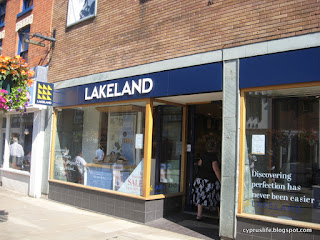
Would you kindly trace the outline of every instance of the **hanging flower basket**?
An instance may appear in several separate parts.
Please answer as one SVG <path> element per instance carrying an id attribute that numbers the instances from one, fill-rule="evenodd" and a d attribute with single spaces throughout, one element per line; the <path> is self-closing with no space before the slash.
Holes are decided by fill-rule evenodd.
<path id="1" fill-rule="evenodd" d="M 299 135 L 299 140 L 305 142 L 307 145 L 312 146 L 318 142 L 319 141 L 318 136 L 318 135 L 317 131 L 313 130 L 314 129 L 307 130 L 303 129 L 305 130 L 300 131 L 298 137 Z"/>
<path id="2" fill-rule="evenodd" d="M 289 142 L 289 137 L 288 133 L 283 130 L 279 130 L 271 129 L 273 130 L 269 130 L 269 134 L 273 139 L 274 140 L 276 141 L 274 142 L 280 146 L 285 147 L 287 147 Z"/>
<path id="3" fill-rule="evenodd" d="M 20 56 L 16 56 L 12 58 L 7 56 L 0 56 L 0 111 L 5 112 L 12 110 L 20 111 L 21 112 L 25 112 L 27 107 L 30 100 L 30 94 L 28 88 L 32 86 L 33 80 L 34 71 L 30 69 L 24 59 Z"/>

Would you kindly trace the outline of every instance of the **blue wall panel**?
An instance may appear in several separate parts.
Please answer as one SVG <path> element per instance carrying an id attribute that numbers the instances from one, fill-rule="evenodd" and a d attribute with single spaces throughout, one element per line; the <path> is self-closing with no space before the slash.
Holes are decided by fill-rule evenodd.
<path id="1" fill-rule="evenodd" d="M 55 90 L 54 99 L 54 107 L 63 106 L 67 106 L 97 103 L 125 100 L 146 98 L 153 97 L 160 97 L 191 94 L 219 91 L 222 91 L 222 62 L 214 63 L 190 67 L 159 72 L 148 74 L 125 78 L 77 86 L 63 89 Z M 127 95 L 116 97 L 85 100 L 85 91 L 86 87 L 90 97 L 94 88 L 96 87 L 100 90 L 100 86 L 107 84 L 118 83 L 118 89 L 122 89 L 126 82 L 127 81 L 131 82 L 131 80 L 137 81 L 144 78 L 151 78 L 153 81 L 153 88 L 151 92 L 144 94 Z"/>
<path id="2" fill-rule="evenodd" d="M 316 48 L 312 48 L 306 49 L 273 54 L 254 57 L 246 58 L 240 60 L 240 88 L 258 87 L 265 86 L 284 84 L 307 82 L 320 81 L 320 47 Z"/>

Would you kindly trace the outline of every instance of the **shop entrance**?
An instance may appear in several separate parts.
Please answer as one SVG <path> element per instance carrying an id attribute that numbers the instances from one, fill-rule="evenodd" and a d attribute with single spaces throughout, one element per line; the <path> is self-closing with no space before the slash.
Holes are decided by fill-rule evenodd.
<path id="1" fill-rule="evenodd" d="M 222 113 L 222 101 L 207 102 L 202 104 L 188 104 L 188 102 L 184 102 L 187 106 L 187 132 L 186 140 L 187 148 L 186 171 L 181 175 L 186 185 L 183 197 L 183 202 L 179 202 L 174 212 L 170 214 L 166 214 L 163 219 L 157 220 L 149 223 L 146 225 L 170 231 L 176 231 L 181 233 L 182 229 L 190 236 L 202 239 L 219 239 L 219 221 L 217 208 L 203 208 L 203 218 L 200 222 L 196 220 L 197 211 L 197 207 L 192 204 L 192 190 L 193 182 L 196 176 L 197 168 L 197 163 L 202 153 L 206 151 L 205 144 L 208 139 L 214 140 L 217 146 L 217 150 L 218 160 L 221 161 Z M 182 108 L 165 105 L 166 106 L 157 107 L 154 112 L 154 132 L 154 136 L 158 136 L 154 142 L 161 144 L 155 144 L 153 151 L 153 159 L 160 159 L 160 161 L 155 161 L 158 166 L 160 176 L 154 179 L 159 179 L 157 183 L 155 180 L 154 186 L 167 186 L 166 188 L 159 189 L 164 193 L 170 193 L 171 188 L 169 186 L 176 186 L 169 182 L 178 183 L 178 181 L 172 181 L 173 177 L 172 173 L 175 168 L 172 160 L 169 161 L 165 159 L 173 159 L 176 151 L 172 151 L 172 142 L 182 142 L 181 136 L 181 132 L 177 132 L 177 129 L 181 129 L 182 117 Z M 162 173 L 166 173 L 165 177 L 161 177 Z M 172 101 L 178 99 L 169 99 Z"/>
<path id="2" fill-rule="evenodd" d="M 214 102 L 189 106 L 188 113 L 189 118 L 188 121 L 188 143 L 187 166 L 187 180 L 186 178 L 187 185 L 186 194 L 185 211 L 197 215 L 197 209 L 193 202 L 193 196 L 192 192 L 193 188 L 193 183 L 199 170 L 198 163 L 202 154 L 206 152 L 206 143 L 209 141 L 214 143 L 215 147 L 215 152 L 217 156 L 219 164 L 219 168 L 221 169 L 221 150 L 222 128 L 222 101 L 214 101 Z M 219 215 L 217 207 L 203 207 L 203 216 L 206 218 L 212 218 L 217 219 Z"/>

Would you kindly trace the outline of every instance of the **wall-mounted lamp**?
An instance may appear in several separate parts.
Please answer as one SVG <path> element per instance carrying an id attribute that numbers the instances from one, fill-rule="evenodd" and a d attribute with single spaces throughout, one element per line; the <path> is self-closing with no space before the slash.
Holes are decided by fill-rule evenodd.
<path id="1" fill-rule="evenodd" d="M 25 42 L 28 43 L 43 47 L 45 47 L 45 43 L 44 45 L 43 41 L 48 41 L 52 42 L 52 49 L 54 49 L 56 39 L 55 38 L 56 31 L 54 29 L 53 33 L 53 37 L 45 36 L 41 34 L 37 33 L 32 34 L 34 35 L 29 35 L 29 37 L 30 39 L 25 39 Z M 31 40 L 31 37 L 32 38 L 38 38 L 42 40 L 38 42 L 38 41 Z"/>
<path id="2" fill-rule="evenodd" d="M 24 130 L 24 134 L 27 135 L 29 134 L 29 130 L 27 128 Z"/>
<path id="3" fill-rule="evenodd" d="M 53 42 L 57 41 L 56 40 L 55 38 L 46 36 L 36 33 L 32 35 L 32 37 L 36 37 L 41 39 Z"/>
<path id="4" fill-rule="evenodd" d="M 45 44 L 41 42 L 37 42 L 32 40 L 27 39 L 23 40 L 27 43 L 28 43 L 39 46 L 44 47 L 45 47 Z"/>

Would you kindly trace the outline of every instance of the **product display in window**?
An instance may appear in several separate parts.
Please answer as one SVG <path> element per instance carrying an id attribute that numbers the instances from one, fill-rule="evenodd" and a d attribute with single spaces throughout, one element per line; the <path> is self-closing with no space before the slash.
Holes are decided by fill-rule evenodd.
<path id="1" fill-rule="evenodd" d="M 32 135 L 33 127 L 33 113 L 29 113 L 24 115 L 18 114 L 20 115 L 12 115 L 10 118 L 10 126 L 11 124 L 10 133 L 9 158 L 9 167 L 14 169 L 26 171 L 30 171 L 31 163 L 32 138 L 33 134 Z"/>
<path id="2" fill-rule="evenodd" d="M 319 177 L 320 167 L 319 140 L 320 110 L 319 87 L 304 88 L 250 92 L 245 94 L 246 108 L 245 169 L 245 175 L 243 211 L 248 213 L 275 217 L 284 219 L 320 223 L 320 184 Z"/>
<path id="3" fill-rule="evenodd" d="M 144 103 L 137 105 L 94 107 L 86 107 L 74 109 L 65 109 L 58 112 L 55 150 L 55 158 L 54 179 L 71 182 L 90 186 L 129 193 L 138 195 L 142 195 L 143 163 L 143 149 L 136 147 L 135 138 L 137 134 L 144 134 Z"/>

